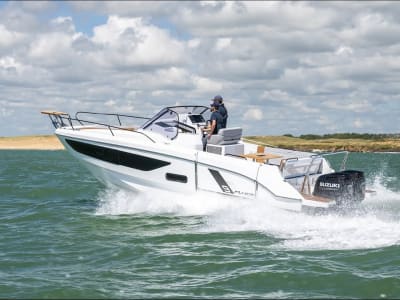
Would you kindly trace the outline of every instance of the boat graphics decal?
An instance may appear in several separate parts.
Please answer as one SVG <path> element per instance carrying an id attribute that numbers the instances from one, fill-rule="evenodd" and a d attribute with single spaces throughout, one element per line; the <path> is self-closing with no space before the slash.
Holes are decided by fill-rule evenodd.
<path id="1" fill-rule="evenodd" d="M 220 187 L 223 192 L 225 193 L 229 193 L 233 194 L 233 192 L 229 185 L 227 184 L 225 180 L 220 173 L 221 172 L 212 169 L 208 169 Z"/>
<path id="2" fill-rule="evenodd" d="M 122 165 L 127 167 L 136 169 L 144 171 L 151 171 L 171 164 L 169 162 L 152 158 L 140 155 L 100 146 L 69 139 L 64 140 L 76 151 L 82 154 L 104 161 L 118 165 Z"/>

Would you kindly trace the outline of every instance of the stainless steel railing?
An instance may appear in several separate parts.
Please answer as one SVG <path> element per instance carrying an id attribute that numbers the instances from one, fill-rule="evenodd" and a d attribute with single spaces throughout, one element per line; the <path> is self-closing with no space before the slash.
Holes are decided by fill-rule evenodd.
<path id="1" fill-rule="evenodd" d="M 149 118 L 127 115 L 112 113 L 107 113 L 85 112 L 77 112 L 74 119 L 68 113 L 52 111 L 43 111 L 40 113 L 48 115 L 53 125 L 56 129 L 59 128 L 70 126 L 72 130 L 80 130 L 74 126 L 74 122 L 79 123 L 82 127 L 86 124 L 90 124 L 102 126 L 106 128 L 110 131 L 111 135 L 115 136 L 114 131 L 117 130 L 124 130 L 143 135 L 153 142 L 155 143 L 155 141 L 143 132 L 134 130 L 130 128 L 123 127 L 121 120 L 121 117 L 135 119 L 143 119 L 148 120 Z M 118 121 L 119 126 L 109 124 L 91 120 L 86 120 L 79 117 L 80 114 L 86 114 L 100 116 L 115 116 Z"/>

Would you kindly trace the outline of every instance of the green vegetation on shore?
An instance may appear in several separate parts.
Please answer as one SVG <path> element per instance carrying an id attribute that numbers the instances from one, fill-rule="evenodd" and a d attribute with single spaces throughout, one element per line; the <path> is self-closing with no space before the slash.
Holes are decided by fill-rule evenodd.
<path id="1" fill-rule="evenodd" d="M 361 133 L 363 134 L 355 133 L 334 133 L 332 134 L 326 134 L 322 135 L 310 134 L 300 135 L 299 138 L 309 140 L 330 139 L 355 139 L 372 140 L 376 140 L 381 141 L 389 139 L 400 139 L 400 134 L 381 134 Z M 293 135 L 289 134 L 285 134 L 284 136 L 290 137 L 294 137 Z"/>
<path id="2" fill-rule="evenodd" d="M 243 140 L 267 146 L 280 147 L 288 149 L 304 151 L 326 151 L 330 152 L 344 150 L 355 152 L 400 152 L 400 136 L 395 134 L 385 134 L 381 135 L 365 134 L 333 134 L 318 136 L 320 135 L 302 135 L 297 137 L 287 134 L 280 136 L 249 136 L 243 137 Z M 59 141 L 55 135 L 39 135 L 36 136 L 0 137 L 0 149 L 25 149 L 50 150 L 65 149 Z"/>
<path id="3" fill-rule="evenodd" d="M 287 134 L 283 136 L 247 136 L 243 139 L 251 142 L 255 142 L 267 146 L 280 147 L 288 149 L 304 151 L 336 151 L 345 150 L 355 152 L 400 152 L 400 136 L 395 134 L 365 134 L 343 133 L 342 134 L 314 135 L 304 135 L 297 137 Z"/>

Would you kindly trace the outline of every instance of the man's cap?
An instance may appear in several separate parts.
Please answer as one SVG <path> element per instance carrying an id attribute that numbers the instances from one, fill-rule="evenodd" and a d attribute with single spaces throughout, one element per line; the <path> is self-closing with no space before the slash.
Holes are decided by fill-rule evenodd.
<path id="1" fill-rule="evenodd" d="M 222 96 L 218 95 L 217 95 L 211 100 L 215 101 L 219 101 L 219 102 L 223 101 L 223 100 Z"/>

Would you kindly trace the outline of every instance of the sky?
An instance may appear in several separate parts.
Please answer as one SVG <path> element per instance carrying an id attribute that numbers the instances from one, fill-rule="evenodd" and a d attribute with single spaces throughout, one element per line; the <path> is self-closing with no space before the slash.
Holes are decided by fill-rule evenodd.
<path id="1" fill-rule="evenodd" d="M 54 129 L 46 116 L 40 114 L 40 110 L 56 110 L 74 114 L 79 111 L 111 112 L 150 117 L 166 106 L 181 105 L 208 105 L 215 95 L 222 95 L 229 113 L 228 126 L 241 126 L 245 135 L 322 134 L 345 132 L 366 133 L 400 133 L 400 2 L 368 1 L 312 1 L 308 2 L 262 1 L 170 1 L 81 1 L 16 1 L 12 2 L 0 2 L 0 136 L 14 136 L 53 133 Z"/>

